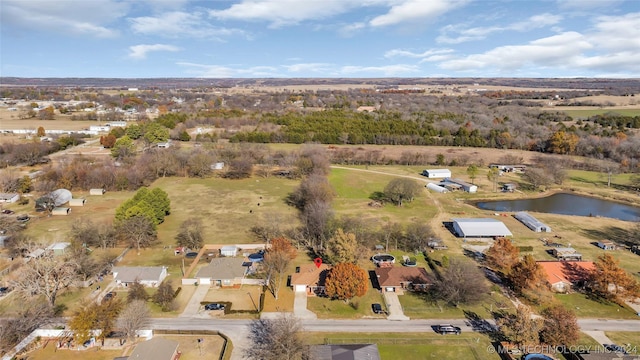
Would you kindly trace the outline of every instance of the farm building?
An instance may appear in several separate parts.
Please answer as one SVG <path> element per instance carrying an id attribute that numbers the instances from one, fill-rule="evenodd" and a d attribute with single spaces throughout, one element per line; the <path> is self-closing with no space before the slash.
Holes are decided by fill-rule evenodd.
<path id="1" fill-rule="evenodd" d="M 112 271 L 114 280 L 117 284 L 126 286 L 137 281 L 146 286 L 150 286 L 154 287 L 160 284 L 167 276 L 167 268 L 163 266 L 155 267 L 113 267 Z"/>
<path id="2" fill-rule="evenodd" d="M 93 188 L 95 189 L 90 189 L 89 192 L 90 195 L 104 195 L 105 191 L 105 189 L 99 188 Z"/>
<path id="3" fill-rule="evenodd" d="M 497 164 L 490 164 L 489 167 L 497 169 L 503 172 L 514 172 L 523 173 L 526 169 L 526 165 L 517 165 Z"/>
<path id="4" fill-rule="evenodd" d="M 553 248 L 551 251 L 553 256 L 562 261 L 572 260 L 573 261 L 581 261 L 583 256 L 579 253 L 573 248 L 569 247 L 564 247 L 566 248 Z"/>
<path id="5" fill-rule="evenodd" d="M 42 211 L 50 209 L 54 207 L 59 207 L 64 204 L 68 202 L 72 199 L 72 194 L 69 190 L 63 189 L 59 189 L 37 199 L 35 207 L 37 211 Z"/>
<path id="6" fill-rule="evenodd" d="M 551 289 L 556 292 L 563 293 L 568 292 L 572 286 L 582 283 L 588 279 L 590 273 L 594 268 L 594 263 L 585 261 L 536 261 L 538 263 L 545 273 L 547 282 L 551 285 Z"/>
<path id="7" fill-rule="evenodd" d="M 228 246 L 223 246 L 220 250 L 220 254 L 223 256 L 229 257 L 233 257 L 237 256 L 238 252 L 238 247 L 234 245 L 230 245 Z"/>
<path id="8" fill-rule="evenodd" d="M 206 266 L 200 269 L 195 276 L 200 284 L 214 285 L 224 287 L 237 286 L 241 285 L 247 269 L 243 258 L 233 258 L 215 258 Z"/>
<path id="9" fill-rule="evenodd" d="M 613 242 L 606 240 L 601 241 L 597 242 L 597 246 L 604 250 L 615 250 L 616 248 L 615 242 L 614 244 Z"/>
<path id="10" fill-rule="evenodd" d="M 445 187 L 438 185 L 434 183 L 428 183 L 426 186 L 428 189 L 439 193 L 446 193 L 450 191 Z"/>
<path id="11" fill-rule="evenodd" d="M 62 255 L 66 253 L 67 248 L 72 244 L 68 242 L 59 242 L 57 243 L 52 244 L 46 248 L 48 249 L 46 250 L 52 251 L 54 255 Z"/>
<path id="12" fill-rule="evenodd" d="M 458 185 L 465 191 L 471 193 L 476 193 L 478 189 L 476 185 L 472 184 L 469 183 L 459 179 L 447 178 L 446 178 L 442 181 L 441 186 L 445 186 L 448 184 L 453 184 Z"/>
<path id="13" fill-rule="evenodd" d="M 512 236 L 512 234 L 503 222 L 490 218 L 457 218 L 453 219 L 453 229 L 457 236 L 465 238 L 470 237 L 501 237 Z"/>
<path id="14" fill-rule="evenodd" d="M 319 267 L 314 264 L 305 264 L 296 268 L 296 272 L 292 274 L 290 283 L 296 293 L 306 292 L 307 296 L 324 295 L 325 281 L 331 266 L 326 264 L 321 264 Z"/>
<path id="15" fill-rule="evenodd" d="M 448 178 L 452 176 L 450 170 L 448 169 L 427 169 L 423 170 L 422 175 L 427 177 L 428 178 Z"/>
<path id="16" fill-rule="evenodd" d="M 70 214 L 69 213 L 71 212 L 71 209 L 67 207 L 56 207 L 51 211 L 51 215 L 61 216 L 65 216 Z"/>
<path id="17" fill-rule="evenodd" d="M 14 203 L 18 201 L 20 197 L 21 196 L 17 193 L 0 193 L 0 203 Z"/>
<path id="18" fill-rule="evenodd" d="M 526 226 L 535 232 L 551 232 L 551 228 L 538 220 L 527 212 L 522 211 L 515 213 L 514 217 Z"/>
<path id="19" fill-rule="evenodd" d="M 69 206 L 84 206 L 85 202 L 86 204 L 86 199 L 82 198 L 74 198 L 70 200 L 69 201 Z"/>

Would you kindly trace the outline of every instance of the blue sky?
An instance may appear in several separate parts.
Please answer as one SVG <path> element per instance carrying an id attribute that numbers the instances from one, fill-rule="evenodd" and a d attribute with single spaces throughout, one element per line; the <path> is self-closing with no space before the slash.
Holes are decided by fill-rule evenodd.
<path id="1" fill-rule="evenodd" d="M 1 0 L 0 5 L 0 75 L 23 77 L 113 77 L 126 78 L 189 77 L 223 78 L 276 77 L 284 78 L 313 77 L 640 77 L 640 0 L 535 0 L 505 1 L 475 0 L 236 0 L 191 1 L 183 0 Z"/>

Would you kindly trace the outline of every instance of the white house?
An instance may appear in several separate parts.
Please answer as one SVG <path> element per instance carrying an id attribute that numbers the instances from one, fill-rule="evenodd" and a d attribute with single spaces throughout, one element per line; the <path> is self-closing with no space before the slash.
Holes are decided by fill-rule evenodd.
<path id="1" fill-rule="evenodd" d="M 114 281 L 119 285 L 128 286 L 126 285 L 134 283 L 138 280 L 142 285 L 154 287 L 160 284 L 167 276 L 167 268 L 163 266 L 158 267 L 113 267 L 112 272 L 114 277 Z"/>
<path id="2" fill-rule="evenodd" d="M 422 175 L 427 177 L 428 178 L 448 178 L 452 176 L 451 171 L 448 169 L 427 169 L 423 170 Z"/>
<path id="3" fill-rule="evenodd" d="M 66 251 L 66 249 L 72 244 L 68 242 L 59 242 L 57 243 L 52 244 L 46 248 L 48 249 L 46 250 L 52 251 L 54 255 L 63 255 Z"/>
<path id="4" fill-rule="evenodd" d="M 17 193 L 0 193 L 0 203 L 14 203 L 18 201 L 20 197 L 21 196 Z"/>

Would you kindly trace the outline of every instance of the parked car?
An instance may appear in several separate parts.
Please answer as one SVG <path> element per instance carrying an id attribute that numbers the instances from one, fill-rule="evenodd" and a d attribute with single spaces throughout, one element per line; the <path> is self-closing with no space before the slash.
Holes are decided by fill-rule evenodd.
<path id="1" fill-rule="evenodd" d="M 15 213 L 13 212 L 15 211 L 13 211 L 9 209 L 4 209 L 3 211 L 2 209 L 2 214 L 10 215 Z"/>
<path id="2" fill-rule="evenodd" d="M 30 220 L 30 219 L 29 215 L 25 214 L 24 214 L 16 217 L 16 220 L 22 222 L 26 222 Z"/>
<path id="3" fill-rule="evenodd" d="M 627 353 L 625 348 L 619 345 L 613 344 L 604 344 L 605 349 L 610 352 L 620 353 L 625 354 Z"/>
<path id="4" fill-rule="evenodd" d="M 383 312 L 381 304 L 377 303 L 373 303 L 375 304 L 372 304 L 372 309 L 375 314 L 382 314 Z"/>
<path id="5" fill-rule="evenodd" d="M 107 301 L 113 299 L 116 295 L 116 293 L 114 292 L 109 292 L 104 296 L 103 301 Z"/>
<path id="6" fill-rule="evenodd" d="M 7 295 L 10 291 L 11 290 L 7 287 L 0 287 L 0 297 Z"/>
<path id="7" fill-rule="evenodd" d="M 224 304 L 216 303 L 209 303 L 204 306 L 205 310 L 223 310 L 225 309 L 225 305 Z"/>
<path id="8" fill-rule="evenodd" d="M 185 254 L 185 257 L 188 258 L 193 258 L 197 257 L 198 253 L 196 252 L 189 252 Z"/>
<path id="9" fill-rule="evenodd" d="M 461 328 L 448 324 L 437 325 L 437 332 L 441 334 L 442 335 L 451 334 L 460 335 L 461 331 Z"/>

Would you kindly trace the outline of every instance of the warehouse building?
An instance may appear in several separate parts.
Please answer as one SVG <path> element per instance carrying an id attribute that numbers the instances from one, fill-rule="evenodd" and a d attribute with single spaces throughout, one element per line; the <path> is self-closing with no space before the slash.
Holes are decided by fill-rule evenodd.
<path id="1" fill-rule="evenodd" d="M 453 218 L 453 229 L 456 235 L 463 238 L 496 237 L 503 237 L 512 236 L 512 234 L 503 222 L 490 218 Z"/>

